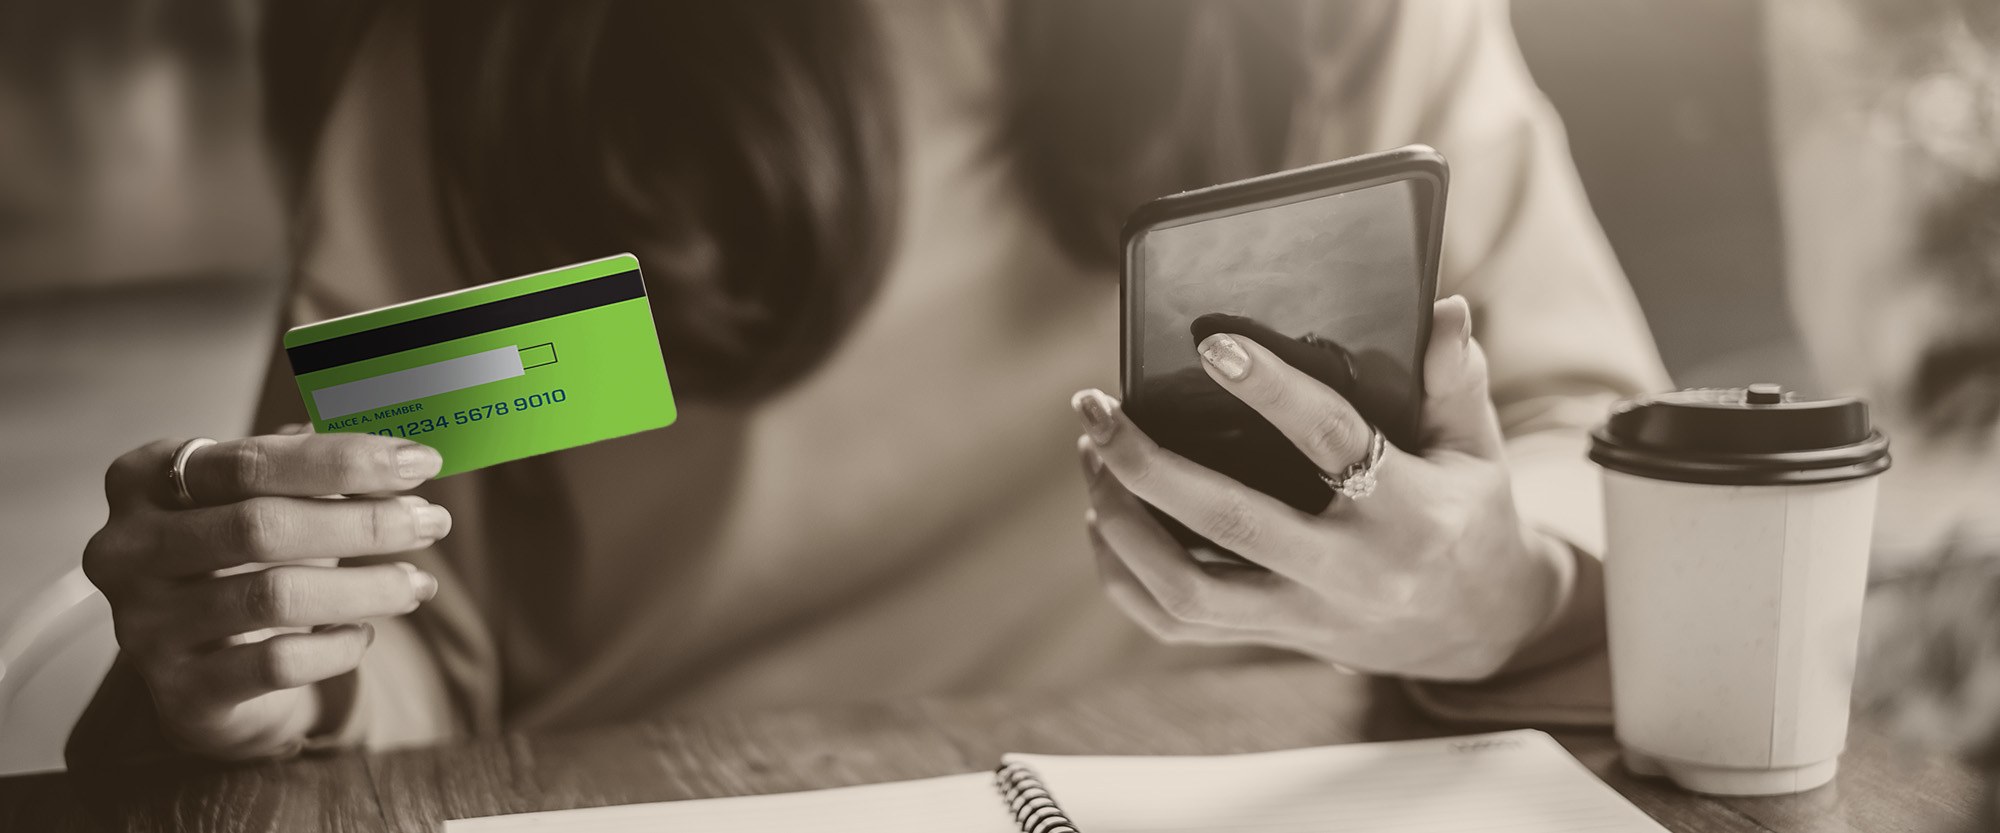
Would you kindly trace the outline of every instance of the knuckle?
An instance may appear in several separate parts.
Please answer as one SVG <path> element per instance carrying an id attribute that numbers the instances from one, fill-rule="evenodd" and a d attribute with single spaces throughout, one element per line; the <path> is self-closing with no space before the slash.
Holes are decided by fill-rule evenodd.
<path id="1" fill-rule="evenodd" d="M 236 504 L 232 516 L 231 539 L 241 554 L 253 560 L 273 560 L 283 554 L 286 529 L 291 520 L 283 504 L 266 499 L 253 499 Z"/>
<path id="2" fill-rule="evenodd" d="M 246 491 L 254 491 L 262 484 L 269 481 L 273 463 L 271 457 L 261 444 L 254 442 L 246 442 L 235 445 L 227 468 L 236 485 Z"/>
<path id="3" fill-rule="evenodd" d="M 351 469 L 343 473 L 345 479 L 354 479 L 365 474 L 372 474 L 379 478 L 396 478 L 398 470 L 396 457 L 397 447 L 387 442 L 371 443 L 364 453 L 347 456 Z"/>
<path id="4" fill-rule="evenodd" d="M 386 549 L 414 539 L 414 519 L 408 506 L 397 500 L 377 500 L 369 507 L 368 516 L 369 539 L 376 548 Z"/>
<path id="5" fill-rule="evenodd" d="M 158 440 L 126 452 L 114 459 L 106 469 L 104 481 L 105 494 L 108 500 L 115 500 L 132 494 L 141 489 L 142 479 L 151 461 L 156 461 L 172 453 L 173 442 L 166 440 Z"/>
<path id="6" fill-rule="evenodd" d="M 356 482 L 375 465 L 375 455 L 371 449 L 346 442 L 334 442 L 318 445 L 308 458 L 315 476 L 334 484 L 348 484 Z"/>
<path id="7" fill-rule="evenodd" d="M 1214 504 L 1205 520 L 1203 533 L 1217 544 L 1232 550 L 1245 550 L 1254 548 L 1262 538 L 1261 527 L 1250 504 L 1241 495 L 1232 494 L 1224 496 Z"/>
<path id="8" fill-rule="evenodd" d="M 260 643 L 254 657 L 252 677 L 255 683 L 265 688 L 276 690 L 295 688 L 312 682 L 310 645 L 303 640 L 280 638 L 274 638 Z"/>
<path id="9" fill-rule="evenodd" d="M 1350 458 L 1355 457 L 1366 441 L 1365 434 L 1348 415 L 1335 408 L 1318 408 L 1312 417 L 1303 438 L 1308 456 L 1337 465 L 1347 465 Z"/>
<path id="10" fill-rule="evenodd" d="M 342 493 L 373 491 L 381 487 L 396 472 L 393 443 L 376 441 L 382 438 L 365 435 L 303 435 L 301 439 L 312 444 L 313 453 L 308 457 L 315 479 L 322 479 L 331 485 L 330 491 Z"/>
<path id="11" fill-rule="evenodd" d="M 114 460 L 105 470 L 103 481 L 103 493 L 108 503 L 115 503 L 128 493 L 127 484 L 132 483 L 134 479 L 131 471 L 133 464 L 128 461 L 133 455 L 129 453 Z"/>
<path id="12" fill-rule="evenodd" d="M 1103 450 L 1108 464 L 1114 461 L 1118 472 L 1117 479 L 1131 491 L 1140 492 L 1148 490 L 1158 478 L 1160 469 L 1156 454 L 1149 449 L 1131 448 L 1108 448 Z"/>
<path id="13" fill-rule="evenodd" d="M 289 621 L 299 608 L 299 598 L 302 592 L 298 575 L 290 569 L 274 568 L 250 574 L 244 584 L 241 601 L 243 612 L 250 622 L 263 626 Z"/>
<path id="14" fill-rule="evenodd" d="M 102 591 L 117 580 L 119 571 L 117 553 L 119 546 L 117 542 L 119 535 L 108 525 L 94 533 L 83 549 L 80 561 L 81 570 L 88 580 Z"/>
<path id="15" fill-rule="evenodd" d="M 1181 580 L 1164 583 L 1155 596 L 1162 609 L 1178 622 L 1189 623 L 1198 623 L 1206 621 L 1208 617 L 1205 594 L 1198 582 Z"/>

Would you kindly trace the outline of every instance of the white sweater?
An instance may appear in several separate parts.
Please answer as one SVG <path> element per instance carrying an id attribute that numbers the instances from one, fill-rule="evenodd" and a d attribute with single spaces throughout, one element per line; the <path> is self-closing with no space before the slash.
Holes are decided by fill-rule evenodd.
<path id="1" fill-rule="evenodd" d="M 1103 598 L 1085 540 L 1069 393 L 1090 385 L 1116 391 L 1118 302 L 1115 275 L 1080 274 L 1031 216 L 1003 163 L 981 150 L 998 126 L 995 7 L 885 0 L 891 65 L 901 85 L 907 172 L 903 227 L 882 292 L 829 362 L 796 387 L 747 411 L 686 402 L 674 427 L 437 482 L 423 492 L 455 513 L 456 531 L 418 561 L 441 577 L 442 592 L 414 616 L 379 625 L 345 739 L 385 745 L 495 729 L 575 725 L 662 710 L 690 711 L 1081 683 L 1095 677 L 1242 654 L 1160 646 L 1127 621 Z M 1421 141 L 1443 150 L 1454 169 L 1440 291 L 1467 295 L 1493 374 L 1492 392 L 1510 440 L 1518 503 L 1528 518 L 1592 554 L 1602 549 L 1595 472 L 1583 458 L 1583 433 L 1614 399 L 1667 384 L 1638 309 L 1582 194 L 1556 115 L 1528 77 L 1499 3 L 1441 0 L 1403 4 L 1363 31 L 1331 32 L 1293 143 L 1296 165 Z M 421 145 L 422 95 L 406 34 L 390 25 L 373 35 L 329 125 L 302 231 L 302 276 L 287 311 L 294 323 L 320 319 L 503 276 L 456 276 L 433 224 Z M 297 419 L 296 389 L 277 379 L 260 425 Z"/>

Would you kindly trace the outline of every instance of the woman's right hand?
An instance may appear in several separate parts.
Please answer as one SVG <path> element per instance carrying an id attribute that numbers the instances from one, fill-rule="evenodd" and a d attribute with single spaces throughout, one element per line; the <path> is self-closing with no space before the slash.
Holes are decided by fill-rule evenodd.
<path id="1" fill-rule="evenodd" d="M 289 754 L 322 726 L 321 692 L 316 684 L 355 670 L 374 635 L 367 619 L 408 613 L 437 593 L 437 579 L 406 562 L 339 567 L 337 559 L 423 549 L 448 533 L 452 522 L 447 510 L 413 495 L 396 495 L 436 475 L 443 463 L 437 451 L 414 442 L 370 435 L 301 433 L 250 437 L 200 448 L 185 463 L 187 489 L 198 505 L 184 508 L 171 487 L 167 472 L 180 443 L 163 439 L 130 452 L 111 464 L 105 479 L 110 518 L 83 552 L 83 570 L 110 602 L 120 650 L 146 682 L 166 736 L 190 752 L 214 758 L 240 759 Z"/>

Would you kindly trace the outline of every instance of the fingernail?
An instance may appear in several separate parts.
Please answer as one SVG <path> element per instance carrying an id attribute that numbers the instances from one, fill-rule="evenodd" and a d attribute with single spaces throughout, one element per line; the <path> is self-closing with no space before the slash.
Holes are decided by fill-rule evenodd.
<path id="1" fill-rule="evenodd" d="M 443 462 L 440 454 L 434 449 L 418 443 L 409 443 L 398 449 L 396 455 L 399 477 L 408 480 L 424 480 L 433 477 L 441 470 Z"/>
<path id="2" fill-rule="evenodd" d="M 1086 431 L 1095 443 L 1099 445 L 1107 444 L 1112 438 L 1117 428 L 1116 420 L 1112 413 L 1112 401 L 1109 396 L 1096 389 L 1088 389 L 1073 395 L 1072 406 L 1081 415 Z"/>
<path id="3" fill-rule="evenodd" d="M 1199 353 L 1204 360 L 1219 371 L 1225 378 L 1235 381 L 1243 379 L 1250 370 L 1250 356 L 1229 334 L 1217 333 L 1204 339 L 1198 346 Z"/>
<path id="4" fill-rule="evenodd" d="M 412 587 L 413 593 L 419 602 L 428 601 L 435 597 L 438 590 L 438 582 L 434 576 L 407 562 L 398 562 L 408 575 Z"/>
<path id="5" fill-rule="evenodd" d="M 1086 448 L 1082 451 L 1083 461 L 1087 474 L 1093 479 L 1099 475 L 1102 470 L 1104 463 L 1102 457 L 1093 449 Z"/>
<path id="6" fill-rule="evenodd" d="M 452 520 L 450 513 L 444 507 L 428 503 L 424 503 L 413 508 L 416 535 L 427 541 L 434 541 L 445 536 L 450 531 Z"/>
<path id="7" fill-rule="evenodd" d="M 376 638 L 376 630 L 371 623 L 362 623 L 365 633 L 366 645 L 371 646 Z"/>
<path id="8" fill-rule="evenodd" d="M 1459 329 L 1458 333 L 1462 348 L 1469 346 L 1469 342 L 1472 335 L 1472 324 L 1469 303 L 1461 294 L 1451 296 L 1464 311 L 1460 318 Z"/>

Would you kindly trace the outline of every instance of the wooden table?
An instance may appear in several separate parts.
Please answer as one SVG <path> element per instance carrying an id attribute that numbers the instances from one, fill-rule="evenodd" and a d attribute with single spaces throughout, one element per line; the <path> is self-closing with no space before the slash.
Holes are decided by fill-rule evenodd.
<path id="1" fill-rule="evenodd" d="M 59 774 L 0 779 L 0 831 L 34 833 L 80 830 L 180 831 L 435 831 L 445 818 L 623 803 L 799 790 L 983 770 L 1009 750 L 1078 753 L 1221 753 L 1456 733 L 1473 729 L 1440 725 L 1417 713 L 1393 684 L 1342 675 L 1314 663 L 1280 663 L 1135 679 L 1068 693 L 1018 693 L 686 718 L 671 718 L 569 733 L 507 736 L 433 748 L 227 768 L 167 767 L 83 776 Z M 1622 773 L 1611 738 L 1603 732 L 1558 732 L 1558 739 L 1600 776 L 1673 831 L 1754 831 L 1957 831 L 1966 829 L 1981 788 L 1972 774 L 1954 763 L 1906 748 L 1863 726 L 1856 728 L 1836 784 L 1801 795 L 1774 799 L 1704 799 Z"/>

